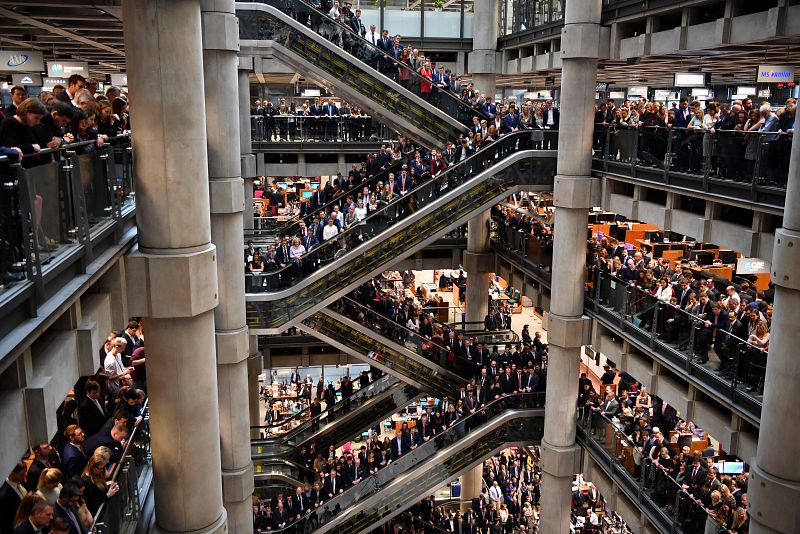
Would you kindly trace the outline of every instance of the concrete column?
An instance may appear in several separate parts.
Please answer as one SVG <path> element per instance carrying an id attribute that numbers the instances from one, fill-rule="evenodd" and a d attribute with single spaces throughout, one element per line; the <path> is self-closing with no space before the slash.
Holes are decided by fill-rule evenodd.
<path id="1" fill-rule="evenodd" d="M 800 332 L 797 328 L 794 314 L 800 309 L 800 143 L 794 142 L 792 148 L 784 213 L 783 227 L 776 231 L 772 262 L 772 281 L 776 284 L 774 306 L 764 391 L 763 405 L 756 458 L 752 461 L 748 500 L 751 523 L 750 532 L 754 534 L 796 532 L 799 519 L 796 503 L 800 501 L 800 464 L 796 461 L 800 450 L 800 430 L 794 425 L 786 425 L 786 414 L 793 413 L 800 400 L 798 381 L 800 374 L 800 361 L 797 357 L 797 348 L 800 343 Z"/>
<path id="2" fill-rule="evenodd" d="M 465 512 L 471 508 L 471 499 L 475 498 L 480 496 L 482 488 L 483 465 L 480 465 L 463 474 L 458 478 L 461 486 L 460 511 Z"/>
<path id="3" fill-rule="evenodd" d="M 482 94 L 494 97 L 496 90 L 496 75 L 500 64 L 497 50 L 498 26 L 498 3 L 494 0 L 474 0 L 474 6 L 473 51 L 469 53 L 468 64 L 475 86 Z"/>
<path id="4" fill-rule="evenodd" d="M 131 110 L 137 116 L 133 137 L 137 191 L 138 252 L 127 257 L 128 303 L 132 314 L 145 317 L 148 353 L 156 356 L 148 361 L 156 532 L 174 533 L 227 533 L 225 510 L 222 505 L 221 466 L 213 309 L 218 305 L 216 255 L 210 232 L 205 106 L 185 106 L 185 90 L 190 87 L 198 94 L 204 94 L 200 4 L 199 0 L 142 0 L 123 2 Z M 186 191 L 192 191 L 191 202 L 186 199 Z"/>
<path id="5" fill-rule="evenodd" d="M 263 371 L 263 364 L 262 355 L 258 350 L 257 336 L 249 336 L 249 349 L 250 356 L 248 360 L 248 388 L 249 410 L 250 426 L 257 426 L 261 425 L 260 409 L 259 388 L 258 376 Z"/>
<path id="6" fill-rule="evenodd" d="M 252 145 L 250 119 L 250 87 L 249 74 L 252 69 L 253 58 L 239 58 L 238 83 L 240 148 L 241 158 L 241 175 L 244 181 L 244 194 L 245 208 L 243 212 L 244 229 L 250 231 L 254 230 L 254 222 L 252 205 L 253 181 L 257 174 L 255 157 L 252 152 Z"/>
<path id="7" fill-rule="evenodd" d="M 493 258 L 489 252 L 490 240 L 489 226 L 490 216 L 490 210 L 476 216 L 468 222 L 467 249 L 464 253 L 464 267 L 468 275 L 466 295 L 466 322 L 484 321 L 489 305 L 489 283 L 488 274 L 491 270 Z"/>
<path id="8" fill-rule="evenodd" d="M 545 532 L 568 532 L 570 527 L 570 499 L 572 478 L 579 466 L 579 449 L 575 444 L 577 381 L 582 344 L 590 331 L 590 326 L 583 316 L 583 272 L 585 261 L 586 241 L 575 237 L 585 235 L 588 222 L 588 210 L 592 205 L 591 160 L 593 109 L 600 30 L 601 0 L 567 0 L 562 38 L 562 59 L 561 104 L 563 108 L 573 110 L 560 124 L 557 174 L 554 187 L 555 223 L 551 300 L 548 328 L 549 357 L 547 399 L 545 407 L 545 432 L 542 444 L 542 513 L 540 531 Z"/>
<path id="9" fill-rule="evenodd" d="M 206 121 L 211 219 L 211 238 L 217 249 L 217 268 L 219 304 L 214 311 L 216 331 L 217 364 L 223 498 L 230 532 L 245 531 L 252 527 L 251 497 L 254 483 L 249 440 L 249 404 L 247 387 L 249 346 L 245 314 L 244 281 L 242 270 L 243 213 L 246 202 L 241 174 L 239 101 L 229 95 L 238 95 L 238 65 L 239 33 L 234 0 L 201 0 Z"/>

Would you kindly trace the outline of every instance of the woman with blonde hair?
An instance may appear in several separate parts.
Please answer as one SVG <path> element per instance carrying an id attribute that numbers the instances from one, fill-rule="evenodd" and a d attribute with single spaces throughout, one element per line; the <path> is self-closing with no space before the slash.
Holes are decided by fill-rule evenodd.
<path id="1" fill-rule="evenodd" d="M 54 468 L 46 468 L 41 472 L 37 486 L 37 490 L 36 493 L 47 501 L 50 505 L 54 506 L 57 500 L 62 487 L 61 482 L 63 478 L 62 472 L 58 469 Z"/>
<path id="2" fill-rule="evenodd" d="M 110 450 L 106 447 L 99 447 L 93 454 L 83 472 L 82 477 L 85 483 L 85 498 L 87 506 L 92 515 L 96 515 L 97 511 L 102 504 L 119 492 L 119 485 L 115 482 L 106 482 L 106 470 L 111 454 Z"/>

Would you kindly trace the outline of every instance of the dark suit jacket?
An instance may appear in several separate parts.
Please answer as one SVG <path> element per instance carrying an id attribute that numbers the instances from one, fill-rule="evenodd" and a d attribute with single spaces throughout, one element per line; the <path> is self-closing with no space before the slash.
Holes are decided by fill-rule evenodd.
<path id="1" fill-rule="evenodd" d="M 5 480 L 0 487 L 0 534 L 10 534 L 14 531 L 13 524 L 16 512 L 21 500 L 17 493 Z"/>
<path id="2" fill-rule="evenodd" d="M 57 502 L 53 509 L 55 518 L 60 517 L 67 521 L 68 524 L 70 525 L 69 534 L 83 534 L 83 530 L 79 521 L 77 527 L 73 522 L 69 515 L 68 511 Z M 75 520 L 78 521 L 78 513 L 74 507 L 70 507 L 71 509 L 72 515 Z"/>
<path id="3" fill-rule="evenodd" d="M 33 527 L 29 520 L 26 520 L 21 523 L 20 526 L 13 530 L 13 534 L 36 534 L 36 530 Z"/>
<path id="4" fill-rule="evenodd" d="M 410 445 L 404 434 L 404 436 L 400 440 L 400 445 L 399 447 L 401 454 L 398 453 L 398 437 L 392 438 L 390 447 L 391 455 L 393 460 L 397 460 L 400 456 L 402 454 L 406 454 L 410 449 Z"/>
<path id="5" fill-rule="evenodd" d="M 87 397 L 85 397 L 78 409 L 78 418 L 80 426 L 84 431 L 85 435 L 88 437 L 92 436 L 101 430 L 108 418 L 107 412 L 101 413 L 92 400 Z M 102 407 L 103 401 L 98 399 Z"/>
<path id="6" fill-rule="evenodd" d="M 73 445 L 68 443 L 63 450 L 62 461 L 65 478 L 69 478 L 75 475 L 80 475 L 82 472 L 88 461 L 82 449 Z"/>
<path id="7" fill-rule="evenodd" d="M 326 498 L 329 498 L 345 488 L 343 477 L 337 473 L 337 475 L 335 478 L 335 488 L 333 482 L 330 476 L 326 477 L 323 487 Z"/>
<path id="8" fill-rule="evenodd" d="M 43 470 L 47 468 L 47 465 L 43 462 L 35 458 L 28 469 L 27 476 L 25 484 L 29 491 L 36 491 L 38 486 L 38 482 L 41 474 Z"/>
<path id="9" fill-rule="evenodd" d="M 110 433 L 100 432 L 89 438 L 82 445 L 87 457 L 91 457 L 96 449 L 102 446 L 108 447 L 111 453 L 110 463 L 116 463 L 120 461 L 123 453 L 123 448 L 121 444 L 113 439 Z"/>

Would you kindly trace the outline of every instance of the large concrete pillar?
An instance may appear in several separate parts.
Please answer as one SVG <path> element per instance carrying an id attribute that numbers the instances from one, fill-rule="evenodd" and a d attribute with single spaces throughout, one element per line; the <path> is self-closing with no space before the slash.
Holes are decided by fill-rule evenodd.
<path id="1" fill-rule="evenodd" d="M 491 270 L 493 257 L 489 252 L 490 248 L 490 211 L 487 210 L 468 221 L 467 249 L 464 253 L 464 267 L 468 275 L 466 295 L 466 322 L 483 321 L 487 313 L 489 302 L 489 281 L 488 274 Z"/>
<path id="2" fill-rule="evenodd" d="M 575 443 L 577 384 L 581 346 L 589 329 L 583 316 L 583 272 L 586 250 L 585 236 L 592 199 L 591 158 L 595 86 L 600 26 L 601 0 L 566 0 L 565 27 L 562 31 L 562 55 L 561 108 L 572 110 L 560 124 L 557 174 L 554 188 L 555 222 L 553 273 L 548 331 L 549 354 L 547 395 L 548 401 L 545 406 L 545 430 L 542 446 L 543 481 L 541 532 L 568 532 L 570 527 L 570 505 L 571 483 L 578 464 Z"/>
<path id="3" fill-rule="evenodd" d="M 475 498 L 480 496 L 482 490 L 483 474 L 483 465 L 480 465 L 460 475 L 459 480 L 461 489 L 460 506 L 460 512 L 465 512 L 471 508 L 471 499 Z"/>
<path id="4" fill-rule="evenodd" d="M 217 250 L 217 268 L 219 304 L 214 311 L 216 336 L 223 498 L 230 532 L 242 532 L 252 528 L 251 497 L 254 485 L 249 436 L 248 368 L 249 344 L 245 315 L 244 280 L 242 269 L 243 212 L 245 207 L 244 186 L 241 174 L 239 101 L 233 95 L 238 95 L 238 65 L 239 33 L 234 0 L 202 0 L 203 55 L 211 221 L 211 238 Z"/>
<path id="5" fill-rule="evenodd" d="M 254 222 L 252 204 L 253 182 L 257 172 L 255 156 L 252 152 L 252 146 L 250 116 L 250 87 L 249 74 L 253 67 L 253 58 L 243 58 L 239 58 L 238 83 L 239 115 L 240 148 L 241 158 L 241 175 L 244 181 L 244 190 L 245 208 L 243 213 L 244 221 L 244 229 L 250 231 L 254 230 Z"/>
<path id="6" fill-rule="evenodd" d="M 754 534 L 773 534 L 797 531 L 800 519 L 796 504 L 800 501 L 800 463 L 797 459 L 800 452 L 800 430 L 795 425 L 787 424 L 787 414 L 795 413 L 800 399 L 800 361 L 797 357 L 797 348 L 800 344 L 800 336 L 795 315 L 800 308 L 800 144 L 795 140 L 792 147 L 783 223 L 783 227 L 775 232 L 772 269 L 772 280 L 776 285 L 759 436 L 756 457 L 751 463 L 748 502 L 751 521 L 750 532 Z"/>
<path id="7" fill-rule="evenodd" d="M 473 33 L 473 50 L 468 57 L 468 65 L 476 88 L 484 95 L 494 97 L 496 90 L 496 75 L 500 69 L 499 54 L 496 50 L 499 27 L 498 22 L 498 3 L 494 0 L 474 0 Z"/>
<path id="8" fill-rule="evenodd" d="M 258 378 L 263 369 L 263 364 L 262 355 L 258 348 L 258 336 L 253 335 L 249 337 L 249 351 L 250 355 L 248 361 L 248 389 L 249 411 L 250 427 L 261 426 L 259 387 L 259 382 Z"/>
<path id="9" fill-rule="evenodd" d="M 190 88 L 196 94 L 204 93 L 200 0 L 136 0 L 123 3 L 131 109 L 137 120 L 133 133 L 137 197 L 138 251 L 128 257 L 129 308 L 132 314 L 144 317 L 147 333 L 148 360 L 156 530 L 164 533 L 226 533 L 226 514 L 222 504 L 219 413 L 213 309 L 218 305 L 216 250 L 211 241 L 205 111 L 203 105 L 186 106 L 186 91 Z"/>

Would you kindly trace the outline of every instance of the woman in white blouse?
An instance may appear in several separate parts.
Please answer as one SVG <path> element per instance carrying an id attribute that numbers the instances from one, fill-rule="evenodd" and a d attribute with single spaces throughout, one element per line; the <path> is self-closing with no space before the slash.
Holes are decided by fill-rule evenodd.
<path id="1" fill-rule="evenodd" d="M 673 290 L 666 279 L 660 279 L 654 291 L 654 294 L 659 302 L 665 303 L 669 303 L 674 294 Z"/>
<path id="2" fill-rule="evenodd" d="M 410 312 L 408 320 L 406 326 L 409 329 L 415 332 L 419 332 L 419 326 L 420 326 L 418 317 L 415 312 Z"/>
<path id="3" fill-rule="evenodd" d="M 706 112 L 702 119 L 702 128 L 704 132 L 703 143 L 703 156 L 705 161 L 709 162 L 713 154 L 713 141 L 714 127 L 719 120 L 717 106 L 715 103 L 711 102 L 707 106 Z"/>

